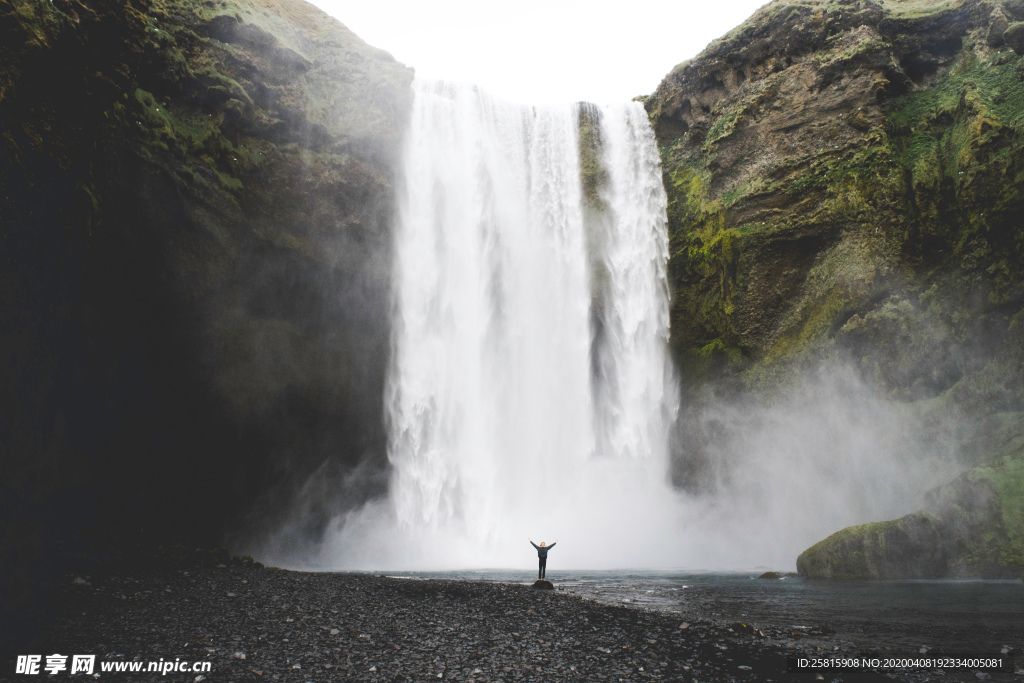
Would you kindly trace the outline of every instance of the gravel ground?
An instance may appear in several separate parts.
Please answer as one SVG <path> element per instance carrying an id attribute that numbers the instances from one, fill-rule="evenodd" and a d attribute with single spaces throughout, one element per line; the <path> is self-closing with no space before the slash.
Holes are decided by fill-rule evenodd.
<path id="1" fill-rule="evenodd" d="M 279 570 L 224 555 L 163 551 L 130 558 L 66 578 L 59 601 L 63 611 L 44 636 L 24 652 L 46 654 L 95 654 L 98 677 L 109 680 L 212 681 L 605 681 L 638 680 L 692 681 L 942 681 L 1015 680 L 1012 674 L 994 673 L 987 679 L 972 672 L 834 673 L 824 676 L 785 673 L 786 655 L 847 651 L 853 644 L 833 643 L 828 625 L 813 626 L 798 635 L 783 627 L 693 620 L 635 608 L 602 605 L 559 590 L 541 591 L 524 585 L 438 580 L 407 580 L 360 574 L 305 573 Z M 100 673 L 101 662 L 160 661 L 211 662 L 207 673 Z M 12 656 L 0 672 L 2 680 L 85 680 L 85 675 L 10 675 L 16 665 Z"/>

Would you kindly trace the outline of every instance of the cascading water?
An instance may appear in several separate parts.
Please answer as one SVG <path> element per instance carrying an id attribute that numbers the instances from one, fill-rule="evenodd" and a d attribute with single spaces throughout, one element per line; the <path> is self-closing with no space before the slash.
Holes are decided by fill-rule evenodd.
<path id="1" fill-rule="evenodd" d="M 669 325 L 666 268 L 668 253 L 665 194 L 661 180 L 660 161 L 645 110 L 638 103 L 605 108 L 601 120 L 602 160 L 609 177 L 600 194 L 606 210 L 598 215 L 591 230 L 598 233 L 595 258 L 603 277 L 592 285 L 599 300 L 597 319 L 598 334 L 592 347 L 597 369 L 593 390 L 597 402 L 596 423 L 599 453 L 609 457 L 648 461 L 658 468 L 667 464 L 667 430 L 677 409 L 666 351 Z"/>
<path id="2" fill-rule="evenodd" d="M 392 472 L 389 497 L 334 517 L 316 548 L 296 554 L 293 539 L 307 532 L 302 512 L 272 535 L 258 554 L 268 563 L 312 569 L 530 568 L 535 557 L 526 540 L 560 540 L 551 568 L 792 567 L 796 554 L 837 528 L 870 520 L 890 519 L 914 510 L 921 493 L 939 482 L 943 453 L 919 437 L 923 426 L 910 408 L 878 396 L 851 372 L 830 367 L 818 380 L 787 390 L 774 405 L 728 404 L 708 397 L 698 416 L 717 437 L 699 445 L 721 469 L 709 486 L 693 495 L 675 491 L 669 483 L 667 442 L 678 407 L 667 351 L 668 326 L 666 205 L 654 136 L 640 104 L 530 108 L 496 101 L 471 86 L 418 82 L 399 191 L 400 214 L 395 239 L 393 353 L 386 402 Z"/>
<path id="3" fill-rule="evenodd" d="M 433 529 L 446 526 L 480 540 L 501 532 L 503 518 L 529 486 L 548 496 L 592 449 L 587 351 L 589 303 L 575 121 L 572 109 L 532 111 L 490 100 L 468 86 L 418 85 L 405 171 L 406 188 L 397 240 L 397 302 L 396 339 L 389 399 L 391 439 L 389 454 L 395 470 L 391 492 L 400 525 Z"/>
<path id="4" fill-rule="evenodd" d="M 658 156 L 644 109 L 635 103 L 604 108 L 600 115 L 601 162 L 607 174 L 594 217 L 585 221 L 580 174 L 578 107 L 532 108 L 498 102 L 471 86 L 417 81 L 413 117 L 406 152 L 396 255 L 394 356 L 387 399 L 392 469 L 391 512 L 400 540 L 379 562 L 410 566 L 516 566 L 529 559 L 528 536 L 549 542 L 560 536 L 560 566 L 613 566 L 625 563 L 662 564 L 664 537 L 656 520 L 672 509 L 666 462 L 667 431 L 675 408 L 667 352 L 666 222 Z M 628 559 L 617 546 L 627 534 L 631 550 Z"/>
<path id="5" fill-rule="evenodd" d="M 421 569 L 530 567 L 535 560 L 526 538 L 561 542 L 552 556 L 551 568 L 689 568 L 791 567 L 800 551 L 842 526 L 897 517 L 918 508 L 922 492 L 952 477 L 945 457 L 957 447 L 921 437 L 926 426 L 913 408 L 880 396 L 851 370 L 836 366 L 780 392 L 773 404 L 720 401 L 706 394 L 679 434 L 708 440 L 682 442 L 673 464 L 688 467 L 687 456 L 697 449 L 713 466 L 693 493 L 676 492 L 668 482 L 667 444 L 678 407 L 667 351 L 668 323 L 666 205 L 654 136 L 640 104 L 535 108 L 502 103 L 471 86 L 417 82 L 399 192 L 400 213 L 395 238 L 393 351 L 386 403 L 392 475 L 388 497 L 333 517 L 317 546 L 296 551 L 295 538 L 305 538 L 310 524 L 301 508 L 258 549 L 266 563 L 313 569 Z M 355 470 L 342 488 L 356 486 L 365 473 Z"/>

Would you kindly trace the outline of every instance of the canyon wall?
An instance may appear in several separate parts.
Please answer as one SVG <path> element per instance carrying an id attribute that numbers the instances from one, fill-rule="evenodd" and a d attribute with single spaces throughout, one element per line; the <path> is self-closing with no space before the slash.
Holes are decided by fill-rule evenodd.
<path id="1" fill-rule="evenodd" d="M 333 481 L 352 505 L 386 490 L 386 468 L 381 407 L 389 344 L 391 232 L 396 161 L 411 102 L 412 71 L 362 41 L 333 19 L 300 0 L 94 0 L 6 0 L 0 4 L 0 280 L 0 395 L 2 399 L 0 491 L 5 556 L 2 604 L 16 629 L 46 615 L 45 586 L 70 561 L 88 560 L 100 548 L 140 541 L 221 544 L 227 528 L 241 535 L 274 519 L 311 483 Z M 311 535 L 333 510 L 310 509 L 306 517 Z"/>
<path id="2" fill-rule="evenodd" d="M 712 477 L 705 447 L 721 436 L 713 420 L 696 414 L 709 395 L 753 397 L 769 404 L 790 386 L 840 367 L 891 404 L 910 406 L 925 432 L 944 432 L 955 440 L 959 468 L 988 467 L 990 472 L 1014 472 L 1024 452 L 1024 344 L 1020 326 L 1024 321 L 1024 58 L 1024 3 L 1018 1 L 868 0 L 772 2 L 690 62 L 677 65 L 645 103 L 659 140 L 669 201 L 673 352 L 690 390 L 690 414 L 681 418 L 682 437 L 694 447 L 673 473 L 679 485 L 700 490 Z M 1024 540 L 1024 522 L 1013 488 L 987 487 L 986 528 L 998 537 L 985 552 L 959 551 L 956 574 L 999 573 L 1021 567 L 1018 547 Z M 949 486 L 933 502 L 933 515 L 949 515 L 950 505 L 966 505 Z M 940 528 L 964 527 L 961 515 Z M 1002 504 L 1018 507 L 1005 518 Z"/>

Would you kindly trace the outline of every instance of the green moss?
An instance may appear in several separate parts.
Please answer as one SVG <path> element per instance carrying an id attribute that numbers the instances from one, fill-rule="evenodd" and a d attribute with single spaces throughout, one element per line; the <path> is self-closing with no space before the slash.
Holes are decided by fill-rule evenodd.
<path id="1" fill-rule="evenodd" d="M 704 153 L 708 154 L 713 152 L 714 145 L 732 134 L 735 130 L 737 125 L 741 123 L 744 119 L 744 115 L 747 108 L 747 103 L 742 102 L 739 106 L 718 117 L 707 134 L 704 145 Z"/>
<path id="2" fill-rule="evenodd" d="M 1006 51 L 990 59 L 965 50 L 953 67 L 942 73 L 933 86 L 894 100 L 889 106 L 886 124 L 898 160 L 907 174 L 911 208 L 921 216 L 915 231 L 907 235 L 912 239 L 922 237 L 931 240 L 914 246 L 914 255 L 924 260 L 952 259 L 966 270 L 973 270 L 976 264 L 987 263 L 986 271 L 971 277 L 986 283 L 984 291 L 992 305 L 1001 305 L 1015 296 L 1024 259 L 1024 231 L 1016 217 L 1024 200 L 1022 185 L 1024 171 L 1019 160 L 1024 152 L 1024 81 L 1020 78 L 1024 60 Z"/>
<path id="3" fill-rule="evenodd" d="M 141 150 L 151 158 L 162 158 L 166 161 L 174 160 L 178 162 L 178 173 L 185 177 L 190 186 L 231 193 L 237 193 L 244 189 L 243 183 L 232 172 L 247 165 L 249 155 L 231 143 L 224 135 L 218 125 L 218 119 L 195 114 L 176 116 L 167 105 L 161 105 L 151 92 L 136 88 L 134 100 L 139 106 L 135 114 L 140 118 L 136 121 L 142 144 Z"/>
<path id="4" fill-rule="evenodd" d="M 684 255 L 690 272 L 703 283 L 703 295 L 694 302 L 694 312 L 703 326 L 716 338 L 735 339 L 730 318 L 735 308 L 732 298 L 735 286 L 737 264 L 740 253 L 738 232 L 724 228 L 725 212 L 720 201 L 707 202 L 706 185 L 700 172 L 682 166 L 673 173 L 670 193 L 670 240 L 679 255 Z"/>
<path id="5" fill-rule="evenodd" d="M 586 105 L 581 107 L 579 115 L 578 142 L 581 184 L 585 203 L 590 208 L 601 212 L 606 208 L 600 194 L 608 178 L 604 164 L 601 162 L 602 146 L 600 131 L 600 112 L 596 108 Z"/>
<path id="6" fill-rule="evenodd" d="M 1008 456 L 990 466 L 975 468 L 969 475 L 970 480 L 976 482 L 986 482 L 996 494 L 1005 539 L 1000 550 L 1001 556 L 1005 563 L 1024 570 L 1024 454 L 1013 457 Z"/>
<path id="7" fill-rule="evenodd" d="M 708 201 L 707 184 L 704 172 L 694 167 L 679 165 L 670 174 L 670 182 L 667 189 L 668 199 L 668 213 L 670 232 L 670 242 L 678 253 L 681 249 L 692 256 L 696 250 L 708 254 L 707 244 L 717 239 L 725 223 L 724 207 L 720 201 Z"/>
<path id="8" fill-rule="evenodd" d="M 895 520 L 883 522 L 870 523 L 844 528 L 805 550 L 798 559 L 798 571 L 803 575 L 815 578 L 828 578 L 840 580 L 853 580 L 875 578 L 877 574 L 873 571 L 865 545 L 874 544 L 885 550 L 887 533 L 897 529 L 899 522 Z"/>
<path id="9" fill-rule="evenodd" d="M 766 194 L 771 192 L 781 190 L 778 186 L 766 178 L 755 178 L 724 193 L 721 200 L 724 207 L 728 208 L 735 204 L 740 200 L 751 195 Z"/>
<path id="10" fill-rule="evenodd" d="M 790 358 L 810 348 L 824 336 L 833 331 L 837 320 L 841 319 L 849 311 L 851 302 L 848 292 L 838 286 L 827 292 L 824 297 L 815 301 L 804 310 L 801 322 L 795 329 L 780 336 L 772 345 L 763 359 L 764 364 L 770 365 L 782 359 Z"/>
<path id="11" fill-rule="evenodd" d="M 929 512 L 920 511 L 895 520 L 852 526 L 839 531 L 804 551 L 797 559 L 798 572 L 806 577 L 845 580 L 912 578 L 936 578 L 944 575 L 947 569 L 947 559 L 942 546 L 942 523 L 939 517 Z"/>
<path id="12" fill-rule="evenodd" d="M 922 2 L 918 0 L 885 0 L 883 6 L 887 14 L 894 18 L 905 19 L 909 20 L 926 18 L 949 11 L 959 5 L 958 0 L 939 0 L 932 2 Z"/>
<path id="13" fill-rule="evenodd" d="M 947 177 L 958 181 L 960 173 L 977 161 L 987 161 L 981 153 L 1004 134 L 1004 128 L 1008 128 L 1019 145 L 1019 134 L 1024 128 L 1024 84 L 1020 77 L 1020 58 L 989 61 L 972 58 L 967 52 L 955 68 L 951 69 L 933 87 L 920 90 L 894 100 L 889 107 L 887 127 L 897 143 L 901 162 L 909 168 L 927 171 L 938 166 Z M 994 152 L 998 155 L 1007 155 L 1012 149 L 1004 148 Z"/>

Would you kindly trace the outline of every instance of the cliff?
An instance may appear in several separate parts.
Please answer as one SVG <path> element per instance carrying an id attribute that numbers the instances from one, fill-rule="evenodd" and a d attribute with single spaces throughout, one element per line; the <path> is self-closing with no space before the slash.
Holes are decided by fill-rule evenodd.
<path id="1" fill-rule="evenodd" d="M 1018 1 L 846 0 L 777 0 L 691 61 L 676 66 L 646 103 L 659 142 L 669 200 L 673 351 L 694 398 L 710 388 L 719 394 L 754 395 L 764 402 L 815 369 L 844 366 L 887 400 L 912 405 L 923 424 L 938 430 L 957 423 L 961 467 L 970 468 L 1003 457 L 1003 446 L 1024 435 L 1024 350 L 1019 329 L 1024 317 L 1024 137 L 1024 47 L 1020 41 L 1024 4 Z M 700 453 L 675 473 L 679 484 L 701 476 Z M 712 438 L 684 416 L 685 436 L 694 444 Z M 906 517 L 901 527 L 921 525 Z"/>
<path id="2" fill-rule="evenodd" d="M 331 467 L 363 473 L 343 492 L 352 505 L 383 490 L 386 464 L 381 408 L 388 345 L 392 195 L 400 137 L 409 111 L 411 71 L 301 0 L 46 0 L 0 1 L 0 297 L 0 395 L 2 399 L 0 490 L 5 554 L 3 605 L 26 624 L 47 610 L 32 588 L 59 571 L 66 556 L 89 556 L 96 542 L 129 543 L 138 538 L 222 544 L 227 528 L 242 532 L 283 511 L 316 471 Z M 311 503 L 308 534 L 327 512 Z"/>
<path id="3" fill-rule="evenodd" d="M 963 378 L 965 361 L 952 347 L 965 348 L 982 323 L 991 346 L 999 347 L 1022 302 L 1020 206 L 1022 62 L 994 28 L 1024 16 L 1021 2 L 772 2 L 693 61 L 677 66 L 646 102 L 661 147 L 670 202 L 674 346 L 683 366 L 696 376 L 740 374 L 750 384 L 804 358 L 846 351 L 872 379 L 908 399 L 937 396 Z"/>

